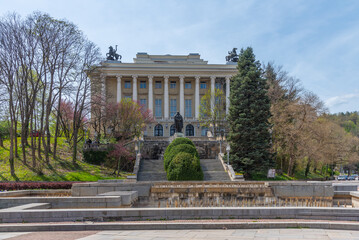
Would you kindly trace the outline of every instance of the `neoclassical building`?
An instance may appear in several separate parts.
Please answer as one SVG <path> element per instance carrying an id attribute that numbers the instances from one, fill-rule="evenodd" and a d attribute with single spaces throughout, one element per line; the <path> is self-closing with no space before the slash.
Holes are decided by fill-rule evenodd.
<path id="1" fill-rule="evenodd" d="M 173 117 L 178 110 L 184 119 L 184 127 L 183 131 L 186 136 L 207 136 L 207 129 L 201 127 L 198 120 L 199 116 L 199 108 L 201 97 L 209 90 L 213 92 L 216 88 L 222 89 L 225 93 L 227 98 L 226 105 L 226 110 L 228 113 L 230 78 L 237 73 L 236 65 L 230 62 L 225 64 L 208 64 L 208 62 L 201 59 L 199 54 L 195 53 L 191 53 L 188 55 L 150 55 L 146 53 L 137 53 L 133 63 L 123 63 L 119 61 L 104 61 L 100 63 L 100 67 L 96 75 L 91 76 L 92 80 L 100 80 L 101 84 L 101 92 L 105 96 L 107 101 L 120 102 L 122 98 L 127 98 L 137 101 L 152 111 L 155 122 L 147 126 L 144 135 L 150 137 L 168 137 L 174 134 Z"/>

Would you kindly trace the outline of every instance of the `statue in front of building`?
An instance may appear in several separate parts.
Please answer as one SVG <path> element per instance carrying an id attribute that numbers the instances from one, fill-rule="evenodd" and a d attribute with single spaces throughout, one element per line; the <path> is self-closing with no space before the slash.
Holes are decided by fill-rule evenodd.
<path id="1" fill-rule="evenodd" d="M 177 113 L 174 117 L 175 127 L 177 133 L 182 133 L 183 125 L 183 118 L 178 111 Z"/>
<path id="2" fill-rule="evenodd" d="M 236 51 L 237 49 L 238 48 L 233 48 L 233 50 L 232 51 L 228 51 L 228 54 L 230 55 L 226 56 L 226 61 L 229 62 L 238 62 L 239 58 L 239 57 Z"/>
<path id="3" fill-rule="evenodd" d="M 116 44 L 116 49 L 115 49 L 111 46 L 109 47 L 109 51 L 107 54 L 106 52 L 107 60 L 118 61 L 120 59 L 121 61 L 122 56 L 116 53 L 117 51 L 117 46 Z"/>

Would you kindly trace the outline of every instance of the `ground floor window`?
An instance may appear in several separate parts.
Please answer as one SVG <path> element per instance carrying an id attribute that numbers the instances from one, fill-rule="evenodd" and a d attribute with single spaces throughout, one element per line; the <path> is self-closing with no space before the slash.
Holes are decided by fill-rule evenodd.
<path id="1" fill-rule="evenodd" d="M 155 126 L 154 131 L 154 136 L 163 136 L 163 126 L 160 124 L 159 124 Z"/>
<path id="2" fill-rule="evenodd" d="M 194 129 L 193 125 L 189 124 L 186 126 L 186 136 L 194 136 Z"/>
<path id="3" fill-rule="evenodd" d="M 170 130 L 170 136 L 173 136 L 175 134 L 176 128 L 175 130 L 175 125 L 173 125 L 175 124 L 171 125 Z"/>
<path id="4" fill-rule="evenodd" d="M 202 127 L 201 130 L 201 136 L 207 136 L 207 134 L 208 128 L 206 127 Z"/>

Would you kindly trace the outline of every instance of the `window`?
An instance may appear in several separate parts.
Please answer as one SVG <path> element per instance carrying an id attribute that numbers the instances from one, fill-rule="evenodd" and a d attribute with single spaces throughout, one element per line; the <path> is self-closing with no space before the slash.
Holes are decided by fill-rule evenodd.
<path id="1" fill-rule="evenodd" d="M 173 136 L 175 133 L 175 129 L 176 131 L 174 123 L 172 126 L 171 124 L 170 131 L 170 136 Z"/>
<path id="2" fill-rule="evenodd" d="M 160 81 L 156 81 L 155 84 L 155 88 L 159 89 L 162 88 L 162 82 Z"/>
<path id="3" fill-rule="evenodd" d="M 160 124 L 159 124 L 155 126 L 154 131 L 154 136 L 163 136 L 163 126 Z"/>
<path id="4" fill-rule="evenodd" d="M 186 126 L 186 136 L 194 136 L 194 129 L 193 125 L 189 124 Z"/>
<path id="5" fill-rule="evenodd" d="M 140 99 L 140 105 L 145 106 L 143 107 L 147 108 L 147 104 L 146 99 Z"/>
<path id="6" fill-rule="evenodd" d="M 186 82 L 185 85 L 185 89 L 191 89 L 191 82 Z"/>
<path id="7" fill-rule="evenodd" d="M 215 88 L 217 89 L 221 89 L 221 84 L 219 83 L 215 83 Z"/>
<path id="8" fill-rule="evenodd" d="M 192 100 L 188 99 L 186 99 L 185 102 L 185 117 L 192 117 Z"/>
<path id="9" fill-rule="evenodd" d="M 177 103 L 176 99 L 170 99 L 170 117 L 174 117 L 175 113 L 176 115 L 177 109 Z"/>
<path id="10" fill-rule="evenodd" d="M 125 96 L 124 98 L 127 100 L 132 100 L 132 96 Z"/>
<path id="11" fill-rule="evenodd" d="M 176 81 L 171 81 L 170 83 L 170 87 L 171 89 L 175 89 L 176 87 Z"/>
<path id="12" fill-rule="evenodd" d="M 141 81 L 140 84 L 140 88 L 146 89 L 146 81 Z"/>
<path id="13" fill-rule="evenodd" d="M 162 117 L 162 99 L 156 99 L 155 102 L 155 117 Z"/>
<path id="14" fill-rule="evenodd" d="M 200 89 L 206 89 L 207 88 L 207 84 L 205 82 L 201 82 L 200 85 Z"/>
<path id="15" fill-rule="evenodd" d="M 131 87 L 131 82 L 129 81 L 125 81 L 125 86 L 123 86 L 127 89 L 130 89 Z"/>
<path id="16" fill-rule="evenodd" d="M 201 136 L 207 136 L 207 134 L 208 128 L 206 127 L 202 127 L 201 130 Z"/>

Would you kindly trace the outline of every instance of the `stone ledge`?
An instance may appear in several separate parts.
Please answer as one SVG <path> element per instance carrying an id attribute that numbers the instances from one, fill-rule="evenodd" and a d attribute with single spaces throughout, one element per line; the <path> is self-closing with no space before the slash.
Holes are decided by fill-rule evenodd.
<path id="1" fill-rule="evenodd" d="M 178 223 L 172 222 L 156 222 L 140 223 L 136 222 L 130 223 L 90 223 L 92 224 L 84 223 L 72 223 L 50 224 L 4 224 L 0 225 L 0 232 L 27 232 L 50 231 L 81 231 L 98 230 L 102 231 L 107 230 L 174 230 L 186 229 L 184 230 L 193 229 L 274 229 L 301 228 L 322 229 L 345 230 L 350 230 L 359 231 L 359 224 L 354 222 L 352 223 L 344 222 L 326 221 L 310 222 L 302 220 L 303 221 L 285 221 L 281 222 L 277 221 L 270 222 L 228 222 L 219 220 L 215 222 L 185 222 L 187 223 L 179 222 Z"/>
<path id="2" fill-rule="evenodd" d="M 348 220 L 359 221 L 359 209 L 337 208 L 303 207 L 288 207 L 284 208 L 278 207 L 211 207 L 209 208 L 119 208 L 113 208 L 103 209 L 97 208 L 89 209 L 49 209 L 17 211 L 0 211 L 0 218 L 1 222 L 46 222 L 81 221 L 118 221 L 151 220 L 162 220 L 160 219 L 175 220 L 212 219 L 255 219 L 259 218 L 264 219 L 306 219 L 329 220 Z"/>

